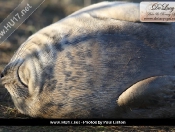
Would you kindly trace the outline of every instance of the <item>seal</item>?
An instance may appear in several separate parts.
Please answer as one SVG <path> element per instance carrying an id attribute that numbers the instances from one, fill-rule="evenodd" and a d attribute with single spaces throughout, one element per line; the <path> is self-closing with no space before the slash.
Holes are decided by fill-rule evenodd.
<path id="1" fill-rule="evenodd" d="M 150 23 L 141 23 L 139 19 L 139 4 L 123 2 L 102 2 L 82 9 L 53 24 L 42 29 L 27 39 L 19 48 L 1 74 L 1 79 L 3 84 L 9 92 L 17 109 L 22 113 L 33 117 L 52 118 L 123 118 L 127 117 L 136 118 L 173 117 L 175 113 L 174 111 L 175 93 L 175 36 L 175 23 L 168 24 Z"/>

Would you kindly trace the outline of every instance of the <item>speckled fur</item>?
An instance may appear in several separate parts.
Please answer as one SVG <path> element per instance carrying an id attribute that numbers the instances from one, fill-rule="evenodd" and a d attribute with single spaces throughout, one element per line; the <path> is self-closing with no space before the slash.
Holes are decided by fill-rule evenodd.
<path id="1" fill-rule="evenodd" d="M 153 90 L 155 85 L 161 88 L 172 90 L 169 96 L 172 100 L 168 107 L 164 111 L 159 113 L 157 117 L 172 116 L 172 111 L 174 108 L 174 81 L 175 71 L 174 67 L 175 63 L 175 28 L 174 24 L 140 23 L 138 14 L 139 8 L 138 4 L 132 4 L 116 2 L 103 2 L 89 7 L 74 13 L 56 23 L 42 29 L 33 35 L 25 42 L 20 47 L 2 73 L 3 75 L 2 82 L 10 93 L 15 105 L 21 113 L 29 115 L 33 117 L 54 118 L 107 118 L 128 117 L 137 118 L 140 111 L 142 117 L 149 117 L 151 110 L 155 111 L 161 108 L 161 106 L 142 106 L 142 104 L 132 105 L 132 98 L 120 105 L 116 102 L 120 102 L 119 97 L 126 99 L 127 91 L 132 91 L 139 81 L 143 81 L 149 78 L 154 77 L 158 78 L 165 77 L 162 84 L 149 85 Z M 128 94 L 134 97 L 139 96 L 139 91 L 142 91 L 143 87 L 139 85 L 138 92 Z M 160 88 L 150 94 L 162 93 Z M 137 114 L 131 113 L 131 108 L 136 110 Z M 162 95 L 162 104 L 167 104 Z M 131 16 L 130 8 L 133 12 Z M 144 96 L 143 101 L 147 98 Z M 146 84 L 150 84 L 149 80 Z M 166 90 L 164 94 L 166 97 Z"/>

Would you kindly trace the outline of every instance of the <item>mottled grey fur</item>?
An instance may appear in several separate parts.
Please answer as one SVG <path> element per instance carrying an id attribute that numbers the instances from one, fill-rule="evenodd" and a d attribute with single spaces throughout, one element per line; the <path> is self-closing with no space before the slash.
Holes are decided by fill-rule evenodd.
<path id="1" fill-rule="evenodd" d="M 56 23 L 42 29 L 33 35 L 25 42 L 20 47 L 2 73 L 2 82 L 10 93 L 15 105 L 20 112 L 34 117 L 53 118 L 107 118 L 130 117 L 134 118 L 151 117 L 174 117 L 175 85 L 175 27 L 174 23 L 169 24 L 153 23 L 143 23 L 139 22 L 139 4 L 120 2 L 103 2 L 78 11 Z"/>

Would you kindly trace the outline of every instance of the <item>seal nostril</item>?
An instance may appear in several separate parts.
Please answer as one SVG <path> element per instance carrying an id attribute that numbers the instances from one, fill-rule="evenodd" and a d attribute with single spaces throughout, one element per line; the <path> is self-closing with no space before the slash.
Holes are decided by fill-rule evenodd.
<path id="1" fill-rule="evenodd" d="M 1 78 L 5 77 L 4 76 L 3 72 L 2 74 L 1 72 Z"/>

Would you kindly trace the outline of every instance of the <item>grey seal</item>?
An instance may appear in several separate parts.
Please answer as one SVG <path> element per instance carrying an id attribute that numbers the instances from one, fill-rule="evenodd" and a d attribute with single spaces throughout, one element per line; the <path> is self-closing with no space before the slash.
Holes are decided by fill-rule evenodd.
<path id="1" fill-rule="evenodd" d="M 85 8 L 76 12 L 57 22 L 40 30 L 27 39 L 19 48 L 1 74 L 1 79 L 3 84 L 9 92 L 17 109 L 22 113 L 33 117 L 52 118 L 123 118 L 127 117 L 136 118 L 173 117 L 175 113 L 175 46 L 175 27 L 174 23 L 167 24 L 161 23 L 142 23 L 139 19 L 139 4 L 123 2 L 102 2 Z"/>

